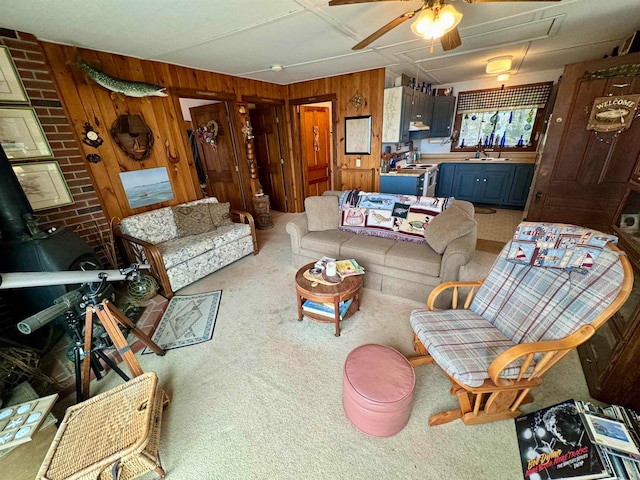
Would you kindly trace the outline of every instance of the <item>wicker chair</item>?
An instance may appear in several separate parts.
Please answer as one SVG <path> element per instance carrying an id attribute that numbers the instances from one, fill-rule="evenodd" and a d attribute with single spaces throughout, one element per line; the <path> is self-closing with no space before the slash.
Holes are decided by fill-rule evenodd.
<path id="1" fill-rule="evenodd" d="M 563 268 L 547 268 L 544 258 L 558 261 L 556 249 L 542 250 L 533 242 L 529 251 L 536 258 L 515 258 L 523 255 L 515 240 L 505 246 L 485 280 L 476 282 L 449 282 L 436 287 L 428 298 L 427 309 L 414 310 L 410 316 L 416 352 L 421 356 L 408 359 L 414 367 L 426 363 L 434 363 L 442 369 L 452 383 L 451 393 L 458 398 L 459 408 L 433 415 L 429 425 L 438 425 L 460 418 L 467 426 L 520 416 L 519 405 L 533 401 L 530 390 L 540 385 L 544 374 L 574 348 L 586 341 L 621 307 L 628 297 L 633 283 L 633 273 L 628 259 L 616 246 L 606 242 L 607 237 L 598 232 L 565 225 L 573 235 L 573 240 L 579 244 L 580 232 L 588 232 L 602 240 L 601 250 L 586 273 L 569 269 L 577 263 L 565 263 Z M 434 306 L 437 296 L 447 290 L 453 290 L 451 309 L 437 311 Z M 525 228 L 532 229 L 531 224 L 522 223 L 514 238 Z M 545 228 L 556 227 L 552 224 L 542 224 Z"/>
<path id="2" fill-rule="evenodd" d="M 162 410 L 168 399 L 163 390 L 159 388 L 156 373 L 148 372 L 110 390 L 68 408 L 35 480 L 131 480 L 153 470 L 159 478 L 164 478 L 165 473 L 160 463 L 158 451 L 159 447 Z"/>

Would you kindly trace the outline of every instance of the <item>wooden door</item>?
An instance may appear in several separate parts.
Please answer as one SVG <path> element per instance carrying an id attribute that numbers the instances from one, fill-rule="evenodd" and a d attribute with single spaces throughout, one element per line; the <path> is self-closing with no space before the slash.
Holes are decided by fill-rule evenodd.
<path id="1" fill-rule="evenodd" d="M 284 172 L 284 163 L 281 148 L 277 114 L 275 106 L 269 105 L 258 107 L 249 111 L 253 135 L 256 160 L 260 182 L 264 192 L 269 196 L 271 208 L 275 210 L 287 212 Z"/>
<path id="2" fill-rule="evenodd" d="M 205 141 L 198 136 L 197 141 L 198 151 L 203 162 L 206 176 L 208 194 L 215 197 L 221 202 L 230 202 L 232 208 L 239 209 L 245 209 L 243 201 L 242 189 L 227 109 L 225 101 L 213 104 L 190 108 L 193 127 L 194 132 L 198 132 L 199 127 L 209 125 L 213 129 L 217 123 L 217 134 L 215 138 L 215 146 Z"/>
<path id="3" fill-rule="evenodd" d="M 300 117 L 301 141 L 305 183 L 305 198 L 309 196 L 321 195 L 324 191 L 331 189 L 330 176 L 331 172 L 330 112 L 328 107 L 306 106 L 301 106 Z"/>
<path id="4" fill-rule="evenodd" d="M 599 97 L 640 93 L 640 77 L 619 75 L 624 64 L 640 63 L 640 53 L 590 62 L 568 65 L 565 69 L 560 83 L 555 107 L 549 123 L 546 145 L 542 154 L 535 183 L 532 187 L 532 196 L 527 217 L 528 221 L 545 221 L 569 223 L 606 231 L 613 222 L 616 209 L 624 193 L 626 184 L 640 153 L 640 122 L 637 118 L 626 131 L 622 131 L 617 137 L 613 132 L 597 134 L 586 128 L 594 100 Z M 598 72 L 602 70 L 603 74 L 589 75 L 588 72 Z"/>

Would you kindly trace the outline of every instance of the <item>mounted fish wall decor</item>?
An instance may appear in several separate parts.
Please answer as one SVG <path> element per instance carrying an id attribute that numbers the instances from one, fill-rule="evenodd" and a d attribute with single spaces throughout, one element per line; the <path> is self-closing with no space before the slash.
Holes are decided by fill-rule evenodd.
<path id="1" fill-rule="evenodd" d="M 116 98 L 118 94 L 126 96 L 139 98 L 153 96 L 157 96 L 164 97 L 168 96 L 165 87 L 143 82 L 130 81 L 116 78 L 109 75 L 100 70 L 89 65 L 80 58 L 78 58 L 75 63 L 94 81 L 103 87 L 111 91 L 111 97 Z"/>
<path id="2" fill-rule="evenodd" d="M 154 137 L 152 132 L 141 116 L 137 115 L 120 115 L 113 124 L 110 132 L 112 137 L 116 143 L 128 156 L 134 160 L 139 161 L 148 157 L 151 153 L 154 141 Z"/>

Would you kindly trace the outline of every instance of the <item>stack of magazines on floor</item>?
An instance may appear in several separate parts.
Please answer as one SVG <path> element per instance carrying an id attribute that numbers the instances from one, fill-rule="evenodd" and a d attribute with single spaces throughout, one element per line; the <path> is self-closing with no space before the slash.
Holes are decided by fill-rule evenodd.
<path id="1" fill-rule="evenodd" d="M 516 430 L 522 465 L 525 480 L 562 479 L 578 479 L 582 480 L 595 479 L 640 480 L 640 416 L 633 410 L 620 406 L 598 407 L 590 403 L 572 400 L 567 401 L 515 418 Z"/>

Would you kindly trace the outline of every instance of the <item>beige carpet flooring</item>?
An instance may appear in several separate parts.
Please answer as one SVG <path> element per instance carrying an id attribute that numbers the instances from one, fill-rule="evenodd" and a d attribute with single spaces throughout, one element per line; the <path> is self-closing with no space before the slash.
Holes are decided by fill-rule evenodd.
<path id="1" fill-rule="evenodd" d="M 522 221 L 523 214 L 523 210 L 498 209 L 494 209 L 496 213 L 488 214 L 476 214 L 475 218 L 478 224 L 478 239 L 495 241 L 505 243 L 511 239 L 516 226 Z"/>
<path id="2" fill-rule="evenodd" d="M 221 289 L 223 293 L 214 335 L 210 342 L 169 351 L 164 357 L 137 355 L 144 370 L 157 372 L 161 384 L 172 399 L 163 416 L 160 452 L 169 480 L 325 479 L 516 480 L 522 477 L 514 425 L 510 420 L 469 427 L 458 421 L 432 428 L 427 423 L 432 414 L 455 407 L 457 402 L 449 393 L 449 383 L 437 367 L 430 365 L 416 367 L 417 382 L 411 417 L 406 427 L 395 436 L 384 439 L 370 437 L 356 429 L 345 416 L 342 405 L 342 370 L 347 353 L 363 343 L 378 343 L 392 346 L 408 356 L 412 354 L 412 332 L 408 320 L 410 312 L 423 304 L 364 289 L 361 310 L 342 324 L 342 337 L 333 336 L 333 325 L 297 320 L 290 245 L 284 224 L 296 214 L 274 214 L 275 228 L 259 232 L 260 254 L 242 259 L 179 292 L 189 294 Z M 576 353 L 571 355 L 554 368 L 534 395 L 537 403 L 525 406 L 526 412 L 570 398 L 590 399 Z M 122 379 L 110 372 L 105 379 L 91 384 L 93 395 L 121 383 Z M 59 413 L 65 406 L 61 402 L 56 408 Z"/>

